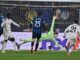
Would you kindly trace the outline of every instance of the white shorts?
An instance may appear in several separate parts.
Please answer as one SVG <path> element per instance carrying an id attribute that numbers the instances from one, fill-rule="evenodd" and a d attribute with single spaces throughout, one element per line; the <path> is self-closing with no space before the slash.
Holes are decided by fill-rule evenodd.
<path id="1" fill-rule="evenodd" d="M 4 33 L 3 31 L 3 36 L 4 40 L 8 40 L 9 38 L 13 38 L 13 36 L 11 32 Z"/>

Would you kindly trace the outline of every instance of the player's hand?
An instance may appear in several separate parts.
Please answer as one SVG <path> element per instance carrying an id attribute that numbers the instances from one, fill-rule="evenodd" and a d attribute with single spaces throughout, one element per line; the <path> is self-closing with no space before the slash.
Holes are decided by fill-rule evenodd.
<path id="1" fill-rule="evenodd" d="M 20 27 L 21 26 L 24 26 L 25 24 L 26 23 L 19 22 Z"/>

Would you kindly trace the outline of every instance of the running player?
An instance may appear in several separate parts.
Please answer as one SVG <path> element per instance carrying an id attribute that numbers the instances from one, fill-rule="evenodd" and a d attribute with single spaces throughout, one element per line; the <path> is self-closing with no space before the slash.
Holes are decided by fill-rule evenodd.
<path id="1" fill-rule="evenodd" d="M 12 34 L 11 28 L 11 24 L 15 24 L 14 25 L 19 27 L 20 26 L 11 19 L 11 14 L 9 13 L 5 15 L 7 16 L 6 17 L 4 21 L 2 22 L 1 27 L 3 27 L 3 34 L 4 40 L 2 46 L 2 53 L 5 53 L 5 49 L 7 41 L 10 40 L 12 42 L 13 42 L 14 47 L 17 51 L 17 46 L 16 48 L 17 43 L 16 43 L 14 38 Z"/>

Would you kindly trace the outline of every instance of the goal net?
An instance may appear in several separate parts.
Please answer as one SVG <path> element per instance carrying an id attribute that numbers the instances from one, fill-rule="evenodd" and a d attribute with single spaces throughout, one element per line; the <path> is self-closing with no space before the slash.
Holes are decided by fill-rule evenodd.
<path id="1" fill-rule="evenodd" d="M 6 4 L 0 4 L 0 8 L 1 12 L 0 14 L 5 15 L 3 16 L 7 15 L 5 14 L 9 12 L 13 15 L 11 16 L 14 21 L 22 25 L 20 26 L 22 27 L 18 28 L 16 26 L 15 30 L 13 25 L 12 28 L 12 29 L 15 33 L 15 31 L 20 32 L 28 31 L 28 30 L 30 27 L 30 23 L 34 16 L 35 17 L 36 16 L 36 12 L 39 11 L 42 13 L 42 16 L 41 16 L 46 23 L 47 23 L 48 27 L 49 28 L 50 28 L 53 16 L 56 14 L 56 10 L 59 9 L 61 12 L 61 20 L 57 20 L 55 23 L 55 27 L 57 27 L 56 30 L 60 30 L 60 32 L 63 32 L 66 27 L 71 24 L 72 24 L 76 19 L 78 23 L 79 21 L 79 6 L 75 5 L 67 6 L 68 5 L 64 6 L 52 6 L 48 5 L 50 6 L 46 5 L 45 6 L 43 5 L 37 5 L 39 4 L 35 5 L 30 5 L 26 3 L 27 4 L 23 5 L 24 3 L 24 2 L 19 5 L 20 4 L 8 4 L 10 3 Z"/>

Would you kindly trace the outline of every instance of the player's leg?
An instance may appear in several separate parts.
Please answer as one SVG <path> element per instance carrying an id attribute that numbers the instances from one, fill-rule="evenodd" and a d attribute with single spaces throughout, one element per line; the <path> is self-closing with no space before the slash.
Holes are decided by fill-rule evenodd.
<path id="1" fill-rule="evenodd" d="M 65 37 L 67 40 L 66 46 L 65 47 L 68 52 L 71 45 L 73 36 L 70 36 L 73 34 L 69 33 L 66 33 Z"/>
<path id="2" fill-rule="evenodd" d="M 69 48 L 67 55 L 70 55 L 73 50 L 74 46 L 75 45 L 71 45 Z"/>
<path id="3" fill-rule="evenodd" d="M 33 53 L 34 42 L 35 42 L 36 37 L 36 33 L 32 33 L 32 37 L 31 48 L 31 52 Z"/>
<path id="4" fill-rule="evenodd" d="M 20 46 L 28 42 L 32 42 L 31 41 L 27 41 L 27 37 L 26 39 L 20 39 L 20 42 L 22 43 L 19 44 Z M 31 37 L 31 39 L 32 39 L 32 38 Z"/>
<path id="5" fill-rule="evenodd" d="M 4 37 L 4 41 L 2 41 L 2 53 L 5 53 L 5 48 L 8 40 L 8 36 L 7 35 L 3 35 Z"/>
<path id="6" fill-rule="evenodd" d="M 2 53 L 5 53 L 5 48 L 7 43 L 8 37 L 8 36 L 3 34 L 4 38 L 4 41 L 2 41 Z"/>
<path id="7" fill-rule="evenodd" d="M 58 34 L 56 31 L 55 35 L 53 31 L 49 31 L 51 32 L 48 32 L 48 36 L 50 40 L 54 42 L 56 46 L 60 47 L 58 48 L 63 48 L 58 42 L 57 40 L 56 42 L 56 36 L 57 38 Z"/>
<path id="8" fill-rule="evenodd" d="M 13 43 L 13 45 L 15 50 L 18 51 L 18 45 L 15 41 L 14 37 L 8 39 Z"/>
<path id="9" fill-rule="evenodd" d="M 7 40 L 4 40 L 2 43 L 2 53 L 5 53 L 6 43 L 7 45 Z"/>
<path id="10" fill-rule="evenodd" d="M 67 51 L 68 50 L 70 46 L 71 42 L 69 41 L 68 40 L 65 47 Z"/>
<path id="11" fill-rule="evenodd" d="M 40 37 L 41 39 L 41 34 L 37 34 L 37 40 L 35 48 L 35 53 L 37 50 L 39 45 Z"/>
<path id="12" fill-rule="evenodd" d="M 71 43 L 68 48 L 69 48 L 68 51 L 68 53 L 66 54 L 70 55 L 73 50 L 74 46 L 74 42 L 73 41 L 69 42 Z"/>

